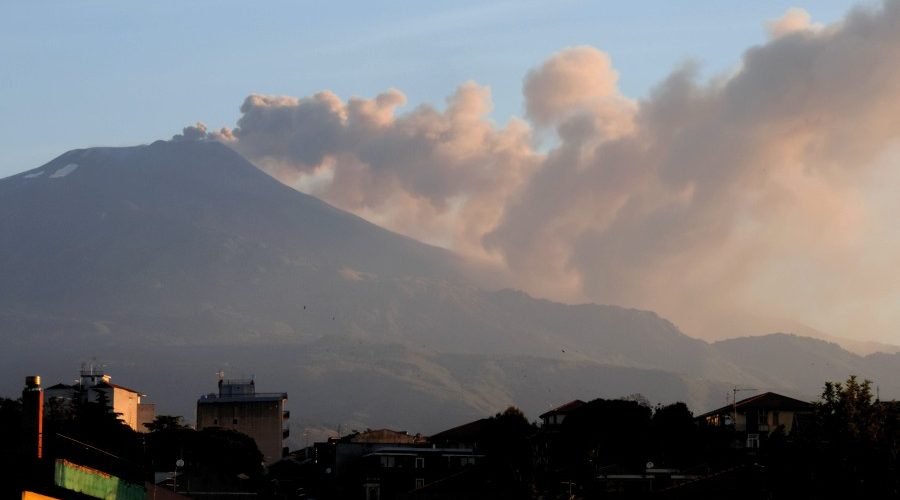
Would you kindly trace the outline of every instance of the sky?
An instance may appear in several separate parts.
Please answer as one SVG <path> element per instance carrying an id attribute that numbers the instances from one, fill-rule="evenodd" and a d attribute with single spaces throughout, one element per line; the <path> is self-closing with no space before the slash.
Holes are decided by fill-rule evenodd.
<path id="1" fill-rule="evenodd" d="M 134 145 L 172 136 L 183 126 L 201 121 L 212 127 L 234 126 L 242 100 L 250 93 L 302 96 L 329 89 L 345 99 L 354 95 L 370 97 L 392 87 L 406 93 L 409 107 L 424 103 L 440 106 L 459 83 L 470 80 L 492 88 L 494 99 L 493 119 L 500 123 L 523 113 L 521 86 L 526 72 L 550 55 L 569 46 L 590 45 L 609 53 L 621 75 L 620 86 L 624 94 L 639 99 L 684 60 L 696 61 L 707 76 L 736 66 L 744 49 L 766 40 L 765 21 L 782 15 L 792 2 L 691 1 L 607 2 L 565 1 L 547 2 L 236 2 L 137 2 L 92 1 L 0 2 L 0 117 L 0 178 L 33 168 L 72 148 L 105 145 Z M 819 22 L 835 22 L 855 3 L 847 0 L 820 0 L 811 11 Z"/>
<path id="2" fill-rule="evenodd" d="M 281 181 L 405 235 L 454 250 L 490 270 L 497 281 L 557 301 L 610 303 L 655 310 L 694 336 L 717 338 L 774 331 L 817 331 L 848 337 L 900 343 L 900 274 L 893 262 L 900 246 L 893 215 L 900 206 L 893 196 L 900 181 L 900 68 L 900 5 L 896 2 L 819 1 L 806 5 L 789 2 L 556 2 L 468 2 L 314 3 L 158 2 L 127 6 L 112 2 L 3 3 L 0 13 L 0 178 L 33 168 L 71 148 L 146 143 L 184 131 L 185 136 L 222 140 Z"/>

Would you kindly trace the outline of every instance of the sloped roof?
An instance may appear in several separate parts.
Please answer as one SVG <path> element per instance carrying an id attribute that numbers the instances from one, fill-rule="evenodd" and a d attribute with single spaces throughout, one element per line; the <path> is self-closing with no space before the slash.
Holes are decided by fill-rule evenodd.
<path id="1" fill-rule="evenodd" d="M 100 382 L 91 388 L 114 388 L 123 390 L 137 394 L 141 394 L 140 392 L 120 385 L 107 382 Z"/>
<path id="2" fill-rule="evenodd" d="M 73 389 L 77 387 L 76 385 L 71 385 L 60 383 L 55 384 L 55 385 L 47 387 L 44 389 L 45 391 L 55 389 Z"/>
<path id="3" fill-rule="evenodd" d="M 765 392 L 765 393 L 750 397 L 739 401 L 734 405 L 727 405 L 695 417 L 696 418 L 704 418 L 708 416 L 720 414 L 730 414 L 736 409 L 740 414 L 750 410 L 762 409 L 780 411 L 798 411 L 809 410 L 813 407 L 812 403 L 793 398 L 772 392 Z"/>
<path id="4" fill-rule="evenodd" d="M 559 406 L 548 411 L 538 416 L 543 419 L 543 418 L 550 415 L 557 414 L 567 414 L 572 412 L 576 410 L 586 403 L 581 400 L 577 399 Z"/>
<path id="5" fill-rule="evenodd" d="M 450 429 L 448 429 L 431 436 L 431 441 L 435 442 L 456 441 L 473 440 L 482 434 L 490 419 L 486 418 L 482 418 Z"/>
<path id="6" fill-rule="evenodd" d="M 368 429 L 368 430 L 347 436 L 341 439 L 342 441 L 356 443 L 396 444 L 415 443 L 425 443 L 425 438 L 419 434 L 411 435 L 405 431 L 397 431 L 389 429 Z"/>

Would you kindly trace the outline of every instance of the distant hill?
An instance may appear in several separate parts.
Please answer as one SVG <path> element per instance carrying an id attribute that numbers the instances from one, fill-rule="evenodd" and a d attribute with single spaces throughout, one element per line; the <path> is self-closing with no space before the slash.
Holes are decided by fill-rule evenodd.
<path id="1" fill-rule="evenodd" d="M 896 378 L 900 368 L 900 354 L 876 353 L 865 357 L 844 350 L 838 344 L 801 336 L 780 333 L 762 336 L 737 338 L 716 342 L 711 346 L 728 359 L 740 365 L 745 373 L 759 382 L 761 389 L 780 388 L 798 394 L 820 394 L 824 380 L 843 381 L 850 374 L 858 375 L 861 379 L 868 378 L 879 384 L 884 390 L 883 394 L 889 399 L 900 398 L 900 381 Z"/>
<path id="2" fill-rule="evenodd" d="M 224 145 L 214 142 L 157 142 L 142 147 L 85 149 L 68 152 L 39 168 L 0 180 L 0 340 L 0 395 L 18 394 L 24 375 L 39 373 L 50 383 L 73 379 L 80 363 L 93 357 L 106 363 L 114 381 L 146 391 L 164 413 L 184 414 L 191 421 L 196 396 L 214 390 L 216 371 L 255 376 L 260 390 L 289 391 L 294 426 L 396 426 L 429 433 L 518 404 L 531 417 L 552 406 L 574 398 L 613 397 L 639 392 L 660 403 L 683 399 L 698 411 L 721 405 L 729 388 L 738 383 L 808 398 L 816 395 L 825 379 L 843 380 L 850 372 L 880 377 L 883 394 L 900 394 L 897 355 L 860 357 L 818 340 L 776 335 L 710 344 L 687 336 L 652 312 L 600 305 L 566 305 L 535 299 L 519 291 L 481 289 L 464 278 L 463 262 L 452 253 L 399 236 L 278 183 Z"/>

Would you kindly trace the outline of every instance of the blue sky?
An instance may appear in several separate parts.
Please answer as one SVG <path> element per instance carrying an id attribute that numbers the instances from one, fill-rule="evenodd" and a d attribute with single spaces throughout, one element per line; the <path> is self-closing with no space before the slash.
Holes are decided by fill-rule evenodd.
<path id="1" fill-rule="evenodd" d="M 764 23 L 795 5 L 809 10 L 815 22 L 829 23 L 838 19 L 856 2 L 845 0 L 827 0 L 808 5 L 780 1 L 756 2 L 703 0 L 688 2 L 652 1 L 620 3 L 576 1 L 534 2 L 269 2 L 263 3 L 233 2 L 4 2 L 0 10 L 0 178 L 37 166 L 71 148 L 103 145 L 131 145 L 169 137 L 185 125 L 201 120 L 211 127 L 233 126 L 242 100 L 251 93 L 303 96 L 328 88 L 344 98 L 354 95 L 370 97 L 393 86 L 408 95 L 408 107 L 427 102 L 440 107 L 457 85 L 469 79 L 491 87 L 495 106 L 493 117 L 499 124 L 522 112 L 521 82 L 527 71 L 564 47 L 590 45 L 608 52 L 620 74 L 620 87 L 627 96 L 641 98 L 674 68 L 688 59 L 699 63 L 706 76 L 733 68 L 746 48 L 766 40 Z"/>

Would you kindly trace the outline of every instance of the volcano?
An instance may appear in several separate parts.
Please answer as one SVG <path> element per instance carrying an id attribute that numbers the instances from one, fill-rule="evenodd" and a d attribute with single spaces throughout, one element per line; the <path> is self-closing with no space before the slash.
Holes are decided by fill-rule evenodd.
<path id="1" fill-rule="evenodd" d="M 739 351 L 766 352 L 765 342 L 785 342 L 783 337 L 713 345 L 684 335 L 673 324 L 651 312 L 595 304 L 567 305 L 536 299 L 518 291 L 483 289 L 466 278 L 467 263 L 452 253 L 391 232 L 279 183 L 220 142 L 181 140 L 133 147 L 74 149 L 35 169 L 0 180 L 0 291 L 0 394 L 16 394 L 23 375 L 39 373 L 51 382 L 71 380 L 81 362 L 96 358 L 117 381 L 148 393 L 160 412 L 192 417 L 196 397 L 214 389 L 216 371 L 254 377 L 261 391 L 288 391 L 295 427 L 312 428 L 387 426 L 429 433 L 517 405 L 530 416 L 574 398 L 617 397 L 638 392 L 657 402 L 685 401 L 698 410 L 721 405 L 722 394 L 735 384 L 759 384 L 797 396 L 814 396 L 817 382 L 784 360 L 762 370 L 748 366 Z M 827 366 L 815 374 L 843 381 L 848 372 L 897 380 L 898 362 L 888 355 L 864 358 L 799 337 L 790 347 L 817 353 L 811 359 Z"/>

